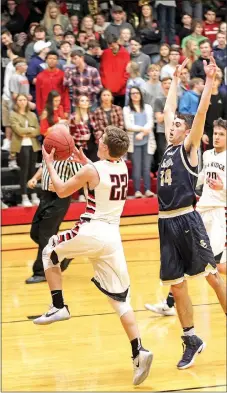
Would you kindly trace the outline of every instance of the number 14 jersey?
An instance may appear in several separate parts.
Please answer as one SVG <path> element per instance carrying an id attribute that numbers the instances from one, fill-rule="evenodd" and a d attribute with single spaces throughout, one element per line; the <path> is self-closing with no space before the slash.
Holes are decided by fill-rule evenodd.
<path id="1" fill-rule="evenodd" d="M 158 172 L 158 191 L 159 211 L 167 211 L 174 210 L 195 205 L 196 199 L 195 190 L 198 174 L 198 167 L 192 167 L 188 159 L 186 151 L 183 144 L 178 146 L 169 145 L 163 155 Z"/>
<path id="2" fill-rule="evenodd" d="M 98 173 L 100 181 L 93 191 L 86 187 L 85 189 L 85 193 L 87 200 L 87 204 L 85 213 L 81 215 L 81 219 L 87 218 L 104 221 L 113 224 L 119 224 L 121 215 L 123 210 L 127 195 L 128 189 L 128 170 L 124 160 L 117 161 L 101 160 L 93 164 Z"/>

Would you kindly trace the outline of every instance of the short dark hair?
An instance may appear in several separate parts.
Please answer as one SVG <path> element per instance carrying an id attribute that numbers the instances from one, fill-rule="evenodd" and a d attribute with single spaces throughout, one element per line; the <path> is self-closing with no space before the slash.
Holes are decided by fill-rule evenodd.
<path id="1" fill-rule="evenodd" d="M 60 43 L 60 47 L 66 44 L 68 44 L 71 48 L 71 44 L 67 41 L 63 40 L 65 41 L 63 41 Z"/>
<path id="2" fill-rule="evenodd" d="M 34 30 L 34 34 L 37 32 L 42 32 L 46 33 L 46 32 L 45 28 L 39 25 L 37 26 L 36 26 Z"/>
<path id="3" fill-rule="evenodd" d="M 186 129 L 191 129 L 192 127 L 192 126 L 194 119 L 194 115 L 188 114 L 183 114 L 179 113 L 175 116 L 178 118 L 185 121 L 186 127 Z"/>
<path id="4" fill-rule="evenodd" d="M 75 36 L 74 37 L 76 40 L 75 34 L 71 31 L 66 31 L 64 34 L 64 38 L 69 35 L 71 36 Z"/>
<path id="5" fill-rule="evenodd" d="M 141 45 L 141 38 L 137 36 L 135 36 L 131 38 L 130 41 L 135 41 Z"/>
<path id="6" fill-rule="evenodd" d="M 107 146 L 109 151 L 110 156 L 114 158 L 119 158 L 123 156 L 128 151 L 129 145 L 129 138 L 127 132 L 123 130 L 122 129 L 112 125 L 108 125 L 104 131 L 105 135 L 104 142 Z"/>
<path id="7" fill-rule="evenodd" d="M 175 47 L 170 47 L 170 50 L 169 55 L 174 52 L 178 52 L 176 53 L 180 54 L 180 51 L 178 47 L 174 48 Z"/>
<path id="8" fill-rule="evenodd" d="M 224 128 L 227 132 L 227 120 L 220 118 L 216 119 L 218 120 L 214 120 L 213 125 L 213 127 L 219 127 Z"/>
<path id="9" fill-rule="evenodd" d="M 167 80 L 171 80 L 172 82 L 172 78 L 169 76 L 165 76 L 167 77 L 164 77 L 161 79 L 161 83 L 167 81 Z"/>
<path id="10" fill-rule="evenodd" d="M 58 24 L 54 24 L 53 27 L 53 31 L 56 26 L 60 26 L 62 30 L 63 30 L 63 29 L 62 25 L 57 23 Z"/>
<path id="11" fill-rule="evenodd" d="M 21 46 L 20 46 L 14 42 L 10 44 L 8 48 L 13 54 L 14 55 L 22 57 L 23 56 L 23 52 Z"/>
<path id="12" fill-rule="evenodd" d="M 84 57 L 84 52 L 82 48 L 81 49 L 77 49 L 72 51 L 71 56 L 72 57 L 79 56 L 80 57 Z"/>
<path id="13" fill-rule="evenodd" d="M 46 56 L 46 61 L 48 57 L 51 56 L 57 56 L 55 57 L 59 58 L 59 56 L 57 52 L 55 51 L 49 51 Z"/>
<path id="14" fill-rule="evenodd" d="M 107 37 L 107 44 L 110 45 L 113 43 L 117 43 L 118 41 L 118 40 L 117 36 L 113 35 L 114 34 L 109 34 Z"/>
<path id="15" fill-rule="evenodd" d="M 88 41 L 88 49 L 93 49 L 99 47 L 100 47 L 100 43 L 96 40 L 94 39 L 92 39 Z"/>
<path id="16" fill-rule="evenodd" d="M 208 43 L 211 48 L 211 41 L 210 43 L 209 39 L 206 38 L 199 43 L 199 47 L 200 47 L 204 44 Z"/>

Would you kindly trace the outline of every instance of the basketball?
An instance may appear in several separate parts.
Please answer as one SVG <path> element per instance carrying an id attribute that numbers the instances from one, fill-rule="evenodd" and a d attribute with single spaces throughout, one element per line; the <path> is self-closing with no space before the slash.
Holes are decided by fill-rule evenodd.
<path id="1" fill-rule="evenodd" d="M 66 126 L 62 124 L 56 124 L 58 125 L 54 126 L 54 130 L 48 134 L 44 140 L 44 144 L 45 150 L 47 151 L 48 155 L 54 147 L 55 150 L 54 159 L 58 161 L 61 161 L 66 160 L 72 155 L 74 148 L 74 141 L 72 137 L 69 133 Z"/>

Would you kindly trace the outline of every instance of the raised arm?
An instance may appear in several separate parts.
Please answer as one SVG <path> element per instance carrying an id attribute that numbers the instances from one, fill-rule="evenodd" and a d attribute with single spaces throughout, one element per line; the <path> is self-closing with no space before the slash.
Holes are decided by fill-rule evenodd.
<path id="1" fill-rule="evenodd" d="M 217 68 L 215 61 L 211 56 L 209 66 L 205 60 L 203 61 L 204 65 L 204 69 L 206 76 L 206 81 L 205 86 L 203 91 L 198 109 L 193 122 L 191 130 L 189 134 L 185 140 L 184 145 L 187 152 L 190 152 L 192 146 L 198 148 L 200 145 L 201 140 L 204 130 L 205 121 L 208 108 L 209 108 L 212 90 L 213 82 L 216 74 Z"/>
<path id="2" fill-rule="evenodd" d="M 168 94 L 164 109 L 164 113 L 165 133 L 166 139 L 169 144 L 169 136 L 170 132 L 174 119 L 175 114 L 177 107 L 177 93 L 179 78 L 183 69 L 184 69 L 189 59 L 186 58 L 182 64 L 177 66 L 175 71 L 174 74 Z"/>

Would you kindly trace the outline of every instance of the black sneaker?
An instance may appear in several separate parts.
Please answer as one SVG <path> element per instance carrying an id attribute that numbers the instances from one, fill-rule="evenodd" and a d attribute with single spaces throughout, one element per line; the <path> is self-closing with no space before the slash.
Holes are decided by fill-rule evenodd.
<path id="1" fill-rule="evenodd" d="M 200 338 L 195 335 L 191 336 L 182 336 L 183 344 L 182 343 L 183 349 L 183 354 L 182 358 L 177 365 L 178 370 L 179 369 L 184 369 L 188 368 L 194 363 L 195 357 L 199 354 L 205 349 L 206 345 Z"/>

